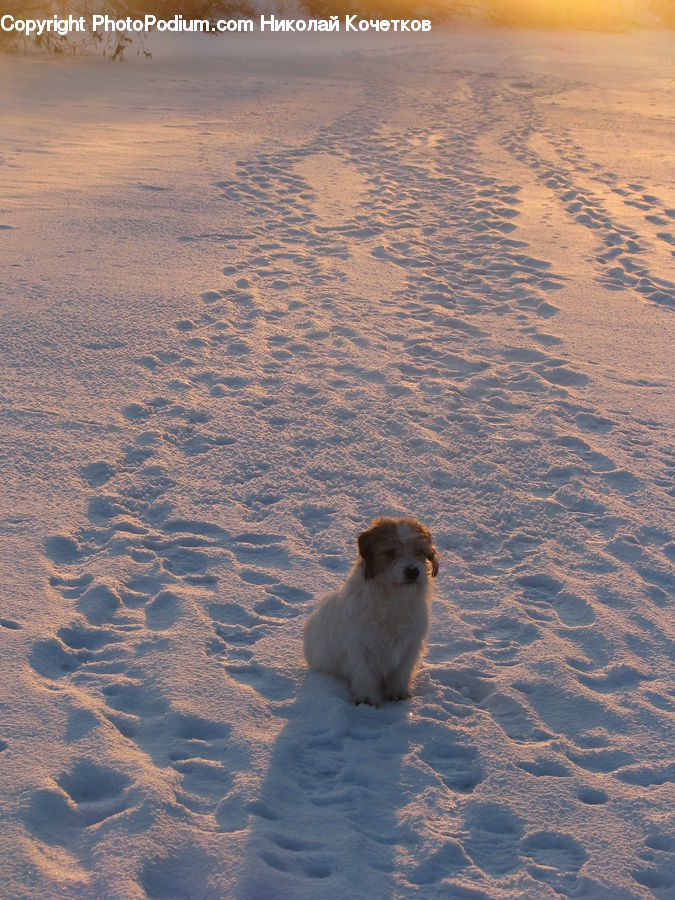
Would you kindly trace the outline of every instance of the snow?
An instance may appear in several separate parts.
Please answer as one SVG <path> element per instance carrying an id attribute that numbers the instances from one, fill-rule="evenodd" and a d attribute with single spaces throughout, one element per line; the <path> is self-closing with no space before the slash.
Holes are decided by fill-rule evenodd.
<path id="1" fill-rule="evenodd" d="M 4 56 L 0 61 L 5 107 L 0 125 L 2 294 L 0 340 L 0 487 L 2 884 L 4 896 L 313 898 L 374 897 L 668 897 L 673 892 L 672 630 L 673 312 L 672 35 L 659 31 L 610 36 L 468 29 L 413 36 L 191 38 L 155 42 L 152 61 Z M 301 658 L 301 627 L 321 593 L 338 585 L 352 565 L 357 533 L 376 515 L 416 514 L 433 531 L 441 557 L 427 655 L 411 701 L 374 708 L 352 705 L 344 684 L 306 671 Z"/>

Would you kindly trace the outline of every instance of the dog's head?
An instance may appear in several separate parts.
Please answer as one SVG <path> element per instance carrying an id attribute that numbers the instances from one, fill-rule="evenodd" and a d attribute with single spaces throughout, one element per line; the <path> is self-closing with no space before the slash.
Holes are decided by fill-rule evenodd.
<path id="1" fill-rule="evenodd" d="M 368 529 L 358 536 L 358 549 L 363 562 L 363 573 L 366 580 L 380 577 L 393 584 L 403 585 L 426 584 L 430 567 L 432 578 L 437 576 L 439 568 L 438 556 L 429 530 L 413 518 L 402 518 L 398 519 L 383 517 L 373 521 Z"/>

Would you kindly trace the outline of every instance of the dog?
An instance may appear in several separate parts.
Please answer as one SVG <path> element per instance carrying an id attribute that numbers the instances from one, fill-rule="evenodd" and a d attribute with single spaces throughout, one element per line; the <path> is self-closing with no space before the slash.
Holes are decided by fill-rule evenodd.
<path id="1" fill-rule="evenodd" d="M 422 655 L 429 625 L 431 594 L 430 578 L 436 577 L 439 570 L 439 558 L 429 530 L 415 519 L 380 517 L 358 536 L 358 557 L 343 587 L 325 596 L 305 624 L 303 647 L 309 669 L 346 679 L 355 702 L 379 706 L 383 701 L 407 699 L 410 695 L 411 682 Z"/>

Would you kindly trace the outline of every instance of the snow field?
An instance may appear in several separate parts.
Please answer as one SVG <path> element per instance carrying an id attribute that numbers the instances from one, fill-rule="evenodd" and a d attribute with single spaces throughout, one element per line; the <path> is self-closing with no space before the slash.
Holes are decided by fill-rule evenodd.
<path id="1" fill-rule="evenodd" d="M 444 37 L 424 54 L 403 42 L 378 53 L 345 48 L 339 71 L 308 61 L 243 62 L 249 116 L 265 108 L 274 76 L 306 91 L 323 115 L 314 129 L 284 119 L 270 136 L 222 149 L 224 176 L 212 178 L 198 228 L 176 230 L 170 252 L 188 269 L 185 284 L 171 307 L 149 306 L 144 330 L 123 322 L 101 345 L 99 366 L 71 361 L 67 376 L 86 385 L 90 398 L 55 424 L 69 503 L 55 522 L 47 498 L 41 524 L 8 515 L 2 522 L 21 571 L 19 544 L 38 535 L 39 568 L 22 591 L 49 611 L 37 628 L 10 603 L 0 625 L 27 699 L 0 744 L 11 777 L 7 840 L 19 834 L 22 865 L 6 862 L 15 895 L 162 897 L 528 896 L 667 897 L 672 890 L 672 644 L 668 611 L 673 589 L 672 422 L 666 357 L 645 376 L 634 358 L 612 350 L 597 327 L 593 358 L 565 308 L 577 301 L 608 318 L 628 305 L 659 347 L 666 347 L 672 304 L 672 191 L 665 178 L 627 177 L 621 158 L 610 168 L 574 137 L 590 124 L 582 109 L 574 129 L 557 106 L 573 96 L 579 80 L 600 95 L 608 70 L 574 73 L 538 62 L 528 37 L 482 34 Z M 350 567 L 357 532 L 375 515 L 410 513 L 430 526 L 442 557 L 427 658 L 410 703 L 355 708 L 339 682 L 303 671 L 300 630 L 319 593 L 336 584 Z M 142 246 L 152 272 L 153 227 L 166 228 L 162 204 L 179 207 L 194 169 L 166 200 L 158 143 L 155 178 L 122 188 L 110 225 Z M 8 430 L 8 497 L 21 482 L 19 449 L 45 426 L 24 424 L 29 386 L 8 379 L 3 404 Z M 171 95 L 185 116 L 200 82 L 186 68 Z M 140 274 L 102 262 L 118 299 Z M 69 404 L 50 385 L 41 387 L 58 411 Z M 78 240 L 73 268 L 86 266 L 86 240 Z M 212 120 L 237 119 L 231 98 Z M 218 138 L 211 142 L 208 171 L 218 168 Z M 60 489 L 35 471 L 47 495 Z M 6 231 L 21 239 L 18 213 Z M 551 244 L 533 240 L 533 220 Z"/>

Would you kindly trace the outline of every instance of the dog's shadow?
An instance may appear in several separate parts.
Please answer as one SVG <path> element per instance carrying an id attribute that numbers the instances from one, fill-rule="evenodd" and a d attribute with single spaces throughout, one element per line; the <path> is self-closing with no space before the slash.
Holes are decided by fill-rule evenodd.
<path id="1" fill-rule="evenodd" d="M 411 800 L 403 794 L 400 781 L 401 766 L 408 749 L 408 703 L 389 703 L 377 709 L 352 703 L 345 686 L 333 678 L 309 673 L 301 685 L 294 701 L 285 711 L 288 720 L 274 744 L 269 766 L 257 799 L 250 804 L 249 833 L 241 875 L 234 895 L 240 900 L 364 896 L 388 897 L 395 893 L 393 875 L 397 845 L 405 843 L 408 830 L 398 812 Z"/>

